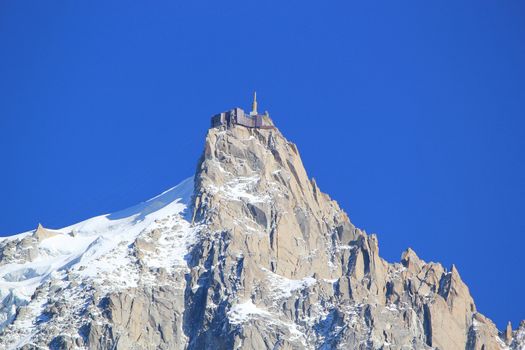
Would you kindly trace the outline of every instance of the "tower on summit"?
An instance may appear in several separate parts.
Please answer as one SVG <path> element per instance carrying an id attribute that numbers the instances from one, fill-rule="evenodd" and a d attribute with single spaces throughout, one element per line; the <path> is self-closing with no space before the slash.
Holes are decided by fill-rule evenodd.
<path id="1" fill-rule="evenodd" d="M 223 126 L 227 128 L 237 125 L 249 128 L 267 129 L 271 129 L 275 128 L 272 121 L 269 116 L 268 111 L 263 114 L 259 114 L 257 110 L 258 106 L 256 92 L 254 92 L 252 105 L 252 109 L 249 113 L 245 113 L 244 110 L 238 107 L 212 116 L 211 121 L 211 127 L 219 127 Z"/>
<path id="2" fill-rule="evenodd" d="M 252 105 L 252 111 L 250 112 L 250 116 L 253 116 L 258 114 L 257 109 L 257 105 L 256 92 L 254 92 L 254 95 Z"/>

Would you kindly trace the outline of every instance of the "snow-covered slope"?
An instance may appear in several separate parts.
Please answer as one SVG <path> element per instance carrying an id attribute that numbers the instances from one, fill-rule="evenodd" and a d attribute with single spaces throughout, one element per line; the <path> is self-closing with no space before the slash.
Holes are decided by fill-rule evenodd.
<path id="1" fill-rule="evenodd" d="M 45 229 L 41 227 L 34 231 L 30 231 L 4 239 L 0 243 L 0 330 L 8 326 L 12 328 L 7 334 L 7 338 L 11 335 L 11 343 L 3 337 L 0 344 L 17 347 L 23 345 L 26 339 L 36 331 L 45 314 L 46 297 L 39 298 L 36 290 L 52 280 L 60 289 L 69 284 L 59 282 L 74 279 L 76 284 L 84 283 L 101 285 L 101 291 L 137 286 L 139 279 L 145 280 L 136 270 L 134 254 L 130 247 L 139 237 L 139 245 L 147 246 L 147 236 L 140 240 L 142 234 L 156 232 L 162 254 L 152 254 L 144 259 L 150 267 L 163 268 L 185 267 L 184 257 L 193 238 L 190 226 L 184 215 L 192 195 L 194 186 L 192 176 L 178 185 L 147 201 L 119 212 L 98 216 L 58 230 Z M 24 306 L 24 311 L 28 316 L 11 324 L 19 306 Z M 169 227 L 171 237 L 162 237 L 162 230 Z"/>
<path id="2" fill-rule="evenodd" d="M 231 125 L 209 129 L 195 176 L 154 198 L 124 211 L 100 216 L 57 230 L 42 228 L 0 240 L 0 349 L 91 349 L 95 350 L 162 349 L 382 349 L 386 350 L 415 349 L 520 350 L 524 348 L 525 321 L 516 332 L 509 326 L 505 334 L 499 332 L 493 322 L 478 312 L 469 290 L 454 265 L 449 269 L 438 263 L 422 261 L 411 248 L 404 252 L 399 263 L 389 263 L 380 257 L 378 239 L 354 226 L 344 211 L 308 177 L 297 148 L 276 129 L 252 129 Z"/>

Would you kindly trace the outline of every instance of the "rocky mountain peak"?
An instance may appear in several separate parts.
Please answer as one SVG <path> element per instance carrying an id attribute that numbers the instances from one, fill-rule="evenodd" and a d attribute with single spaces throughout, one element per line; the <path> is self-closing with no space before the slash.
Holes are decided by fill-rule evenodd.
<path id="1" fill-rule="evenodd" d="M 441 264 L 423 262 L 411 248 L 404 253 L 400 264 L 389 264 L 380 257 L 377 237 L 357 229 L 334 201 L 320 190 L 314 180 L 308 177 L 296 146 L 290 142 L 276 129 L 260 129 L 232 125 L 209 129 L 205 149 L 197 170 L 194 209 L 194 221 L 206 224 L 208 232 L 198 247 L 200 259 L 195 260 L 191 283 L 206 280 L 189 298 L 199 300 L 191 314 L 200 315 L 197 321 L 202 331 L 191 335 L 190 347 L 201 348 L 221 341 L 225 348 L 236 347 L 265 348 L 264 344 L 252 339 L 266 339 L 290 348 L 341 346 L 369 348 L 398 348 L 402 344 L 416 344 L 414 348 L 430 348 L 451 349 L 471 345 L 499 348 L 502 342 L 494 325 L 477 313 L 474 302 L 455 265 L 448 272 Z M 217 327 L 225 327 L 216 319 L 229 319 L 228 338 Z M 218 263 L 209 269 L 201 269 L 211 257 Z"/>
<path id="2" fill-rule="evenodd" d="M 378 238 L 355 227 L 346 214 L 306 173 L 297 147 L 283 136 L 266 114 L 258 115 L 255 110 L 247 117 L 237 109 L 214 116 L 195 175 L 177 186 L 148 201 L 123 211 L 94 218 L 60 230 L 38 229 L 0 242 L 0 296 L 3 300 L 0 310 L 2 335 L 0 344 L 3 348 L 104 349 L 403 349 L 520 349 L 525 342 L 525 326 L 500 334 L 495 325 L 477 311 L 469 291 L 455 266 L 448 270 L 438 263 L 422 261 L 410 247 L 403 253 L 399 263 L 389 263 L 380 257 Z M 38 258 L 38 267 L 29 264 Z"/>

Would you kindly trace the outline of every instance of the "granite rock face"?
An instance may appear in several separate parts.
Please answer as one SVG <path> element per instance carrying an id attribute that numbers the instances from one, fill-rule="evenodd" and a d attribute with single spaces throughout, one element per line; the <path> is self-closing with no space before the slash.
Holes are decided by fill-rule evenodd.
<path id="1" fill-rule="evenodd" d="M 499 332 L 493 322 L 478 312 L 468 289 L 455 266 L 448 269 L 437 263 L 422 261 L 411 248 L 402 253 L 400 263 L 389 263 L 380 257 L 377 237 L 356 228 L 335 201 L 331 200 L 306 173 L 297 148 L 276 129 L 251 129 L 240 126 L 221 127 L 208 130 L 203 153 L 192 184 L 192 193 L 185 210 L 158 215 L 155 220 L 96 258 L 112 262 L 94 274 L 85 274 L 91 267 L 72 261 L 50 274 L 26 301 L 3 304 L 17 312 L 5 312 L 0 347 L 10 348 L 97 349 L 477 349 L 523 349 L 525 345 L 525 323 L 516 331 Z M 50 234 L 39 227 L 39 234 L 0 243 L 1 265 L 32 259 L 27 251 L 34 250 L 33 257 L 47 253 L 38 242 L 57 238 L 58 230 Z M 151 211 L 141 213 L 146 219 Z"/>
<path id="2" fill-rule="evenodd" d="M 218 344 L 223 348 L 255 349 L 266 348 L 301 349 L 308 348 L 389 349 L 499 349 L 505 346 L 494 324 L 478 313 L 468 289 L 454 266 L 449 270 L 437 263 L 425 263 L 410 249 L 403 253 L 401 263 L 389 264 L 380 257 L 377 238 L 356 228 L 336 203 L 319 190 L 314 180 L 308 178 L 296 146 L 285 139 L 278 130 L 262 130 L 233 127 L 229 129 L 211 129 L 207 136 L 204 154 L 197 171 L 193 220 L 207 228 L 192 253 L 191 278 L 187 290 L 187 313 L 194 328 L 188 328 L 189 349 L 210 348 Z"/>

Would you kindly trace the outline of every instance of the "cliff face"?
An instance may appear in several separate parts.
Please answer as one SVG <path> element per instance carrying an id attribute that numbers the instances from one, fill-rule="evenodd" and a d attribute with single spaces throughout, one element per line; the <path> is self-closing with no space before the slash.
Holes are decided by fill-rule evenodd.
<path id="1" fill-rule="evenodd" d="M 234 127 L 230 129 L 211 129 L 208 134 L 203 158 L 197 171 L 193 219 L 206 228 L 192 254 L 190 287 L 187 291 L 187 310 L 190 325 L 199 325 L 188 332 L 190 348 L 206 348 L 220 343 L 226 348 L 272 348 L 276 343 L 281 348 L 352 348 L 356 349 L 383 348 L 498 349 L 504 346 L 493 323 L 478 313 L 468 289 L 454 266 L 448 271 L 439 264 L 422 262 L 412 250 L 406 250 L 399 264 L 389 264 L 380 257 L 377 238 L 354 227 L 344 212 L 308 178 L 296 146 L 285 139 L 278 130 L 262 130 Z"/>
<path id="2" fill-rule="evenodd" d="M 477 312 L 473 299 L 455 267 L 448 269 L 437 263 L 425 263 L 410 249 L 404 252 L 399 263 L 388 263 L 380 257 L 377 238 L 355 227 L 336 202 L 320 191 L 314 180 L 308 178 L 296 146 L 285 139 L 277 129 L 255 129 L 234 126 L 209 129 L 205 147 L 194 178 L 139 206 L 123 212 L 97 218 L 61 230 L 45 232 L 45 228 L 0 242 L 0 277 L 0 298 L 4 299 L 0 315 L 4 323 L 0 346 L 9 348 L 108 349 L 478 349 L 521 349 L 524 345 L 525 328 L 502 335 L 490 320 Z M 28 272 L 28 261 L 41 261 L 45 258 L 53 262 L 45 271 Z M 37 284 L 21 293 L 19 286 L 29 280 Z M 66 242 L 75 242 L 77 250 L 57 246 Z"/>

